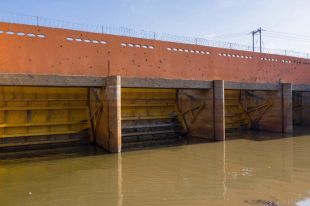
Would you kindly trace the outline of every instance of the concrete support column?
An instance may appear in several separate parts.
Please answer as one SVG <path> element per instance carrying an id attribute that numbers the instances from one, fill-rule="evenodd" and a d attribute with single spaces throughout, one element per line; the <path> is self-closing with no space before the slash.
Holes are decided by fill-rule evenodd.
<path id="1" fill-rule="evenodd" d="M 292 103 L 293 99 L 292 92 L 292 84 L 288 83 L 284 83 L 281 85 L 282 91 L 282 132 L 285 133 L 292 133 L 293 131 L 293 112 L 292 108 L 293 104 Z"/>
<path id="2" fill-rule="evenodd" d="M 110 152 L 116 153 L 121 152 L 122 141 L 121 134 L 121 76 L 112 76 L 106 78 L 106 86 L 102 88 L 92 88 L 90 91 L 90 108 L 92 119 L 92 129 L 94 133 L 96 143 L 103 148 Z"/>
<path id="3" fill-rule="evenodd" d="M 310 126 L 310 92 L 302 92 L 302 104 L 303 108 L 302 113 L 302 125 L 305 126 Z"/>
<path id="4" fill-rule="evenodd" d="M 114 152 L 116 153 L 121 152 L 122 141 L 121 134 L 121 77 L 119 76 L 110 76 L 112 77 L 107 77 L 106 88 L 105 92 L 106 100 L 108 103 L 108 131 L 109 139 L 108 137 L 109 150 L 110 152 Z"/>
<path id="5" fill-rule="evenodd" d="M 225 141 L 225 106 L 224 87 L 224 80 L 215 80 L 213 83 L 213 90 L 214 100 L 213 98 L 214 104 L 214 139 L 217 141 Z"/>

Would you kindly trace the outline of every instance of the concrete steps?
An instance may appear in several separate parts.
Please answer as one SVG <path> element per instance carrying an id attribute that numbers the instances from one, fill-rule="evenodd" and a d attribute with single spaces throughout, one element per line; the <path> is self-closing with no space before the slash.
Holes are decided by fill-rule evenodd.
<path id="1" fill-rule="evenodd" d="M 150 148 L 163 147 L 172 146 L 181 145 L 185 143 L 185 141 L 183 137 L 172 137 L 170 138 L 160 139 L 139 141 L 126 143 L 122 146 L 122 149 L 126 151 L 127 150 L 132 150 L 146 148 Z"/>
<path id="2" fill-rule="evenodd" d="M 123 121 L 122 130 L 122 141 L 123 149 L 127 148 L 125 149 L 155 146 L 163 146 L 173 144 L 178 144 L 182 139 L 182 130 L 180 125 L 176 119 L 158 119 L 154 120 L 143 120 L 127 121 Z"/>

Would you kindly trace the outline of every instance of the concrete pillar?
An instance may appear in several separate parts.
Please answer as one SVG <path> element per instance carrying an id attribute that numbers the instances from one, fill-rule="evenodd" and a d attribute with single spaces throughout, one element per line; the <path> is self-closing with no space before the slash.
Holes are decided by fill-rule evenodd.
<path id="1" fill-rule="evenodd" d="M 305 126 L 310 126 L 310 92 L 302 92 L 302 104 L 303 108 L 302 113 L 302 125 Z"/>
<path id="2" fill-rule="evenodd" d="M 214 104 L 214 139 L 217 141 L 225 141 L 225 106 L 224 87 L 224 80 L 215 80 L 213 83 L 213 88 L 214 100 L 213 98 Z"/>
<path id="3" fill-rule="evenodd" d="M 293 112 L 292 108 L 293 104 L 292 102 L 293 100 L 292 91 L 292 84 L 288 83 L 284 83 L 281 85 L 282 89 L 282 132 L 285 133 L 292 133 L 293 131 Z"/>
<path id="4" fill-rule="evenodd" d="M 121 134 L 121 78 L 122 77 L 118 76 L 107 77 L 106 88 L 106 99 L 108 102 L 108 109 L 109 141 L 109 151 L 112 152 L 121 152 L 122 141 Z"/>
<path id="5" fill-rule="evenodd" d="M 98 112 L 101 114 L 94 120 L 93 120 L 95 124 L 94 127 L 96 139 L 96 143 L 103 148 L 110 152 L 116 153 L 121 152 L 121 140 L 122 142 L 121 133 L 121 80 L 120 76 L 112 76 L 106 78 L 106 87 L 101 89 L 93 89 L 91 93 L 97 95 L 91 95 L 91 102 L 95 103 L 95 105 L 98 100 L 93 96 L 98 96 L 99 100 L 102 105 L 102 112 Z M 91 111 L 95 112 L 97 108 L 93 108 Z"/>

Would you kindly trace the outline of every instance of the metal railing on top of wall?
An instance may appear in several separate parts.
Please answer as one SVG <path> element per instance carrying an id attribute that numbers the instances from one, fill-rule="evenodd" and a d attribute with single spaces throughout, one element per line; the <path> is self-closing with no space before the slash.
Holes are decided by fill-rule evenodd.
<path id="1" fill-rule="evenodd" d="M 77 23 L 35 16 L 5 12 L 0 11 L 0 22 L 14 23 L 21 24 L 31 25 L 44 27 L 66 29 L 80 31 L 117 35 L 129 37 L 142 38 L 148 39 L 181 43 L 222 48 L 229 49 L 239 50 L 244 51 L 251 51 L 254 49 L 250 46 L 234 43 L 224 42 L 192 37 L 174 35 L 163 33 L 142 30 L 138 30 L 124 27 L 115 27 L 99 25 L 93 25 Z M 288 50 L 273 49 L 267 48 L 262 48 L 263 53 L 284 55 L 289 56 L 305 58 L 310 59 L 310 54 Z M 259 51 L 259 48 L 255 48 L 255 51 Z"/>

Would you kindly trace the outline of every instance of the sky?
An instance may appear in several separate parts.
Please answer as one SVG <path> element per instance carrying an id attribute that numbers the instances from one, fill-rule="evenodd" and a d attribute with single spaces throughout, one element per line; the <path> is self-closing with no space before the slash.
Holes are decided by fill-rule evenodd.
<path id="1" fill-rule="evenodd" d="M 26 14 L 81 23 L 92 24 L 99 24 L 118 27 L 119 26 L 184 36 L 200 37 L 215 40 L 251 45 L 252 39 L 250 32 L 260 27 L 264 28 L 263 35 L 263 46 L 268 48 L 292 50 L 310 53 L 310 28 L 309 24 L 310 18 L 310 0 L 26 0 L 0 0 L 0 11 Z M 258 45 L 258 39 L 254 42 Z"/>

